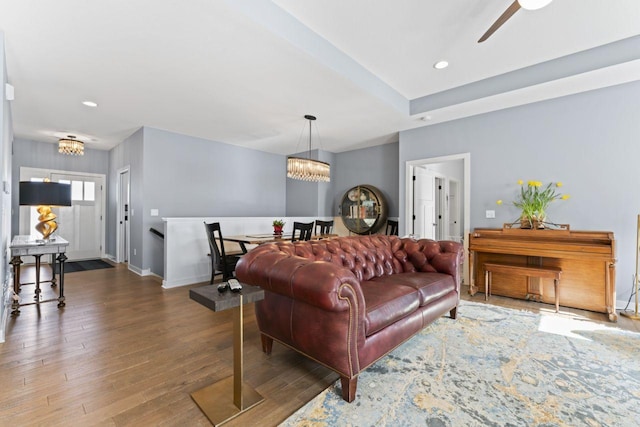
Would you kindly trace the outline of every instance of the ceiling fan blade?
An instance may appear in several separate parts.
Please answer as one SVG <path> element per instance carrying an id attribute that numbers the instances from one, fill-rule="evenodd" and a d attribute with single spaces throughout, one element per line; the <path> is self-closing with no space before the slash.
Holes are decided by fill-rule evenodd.
<path id="1" fill-rule="evenodd" d="M 514 1 L 493 24 L 478 41 L 478 43 L 484 42 L 487 39 L 498 29 L 514 14 L 518 11 L 521 7 L 518 0 L 514 0 Z"/>

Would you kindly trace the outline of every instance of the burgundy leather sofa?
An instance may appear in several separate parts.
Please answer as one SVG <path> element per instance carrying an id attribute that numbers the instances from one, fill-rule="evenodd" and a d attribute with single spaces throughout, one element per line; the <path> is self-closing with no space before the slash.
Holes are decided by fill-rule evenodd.
<path id="1" fill-rule="evenodd" d="M 358 374 L 429 324 L 448 312 L 455 320 L 459 297 L 463 249 L 460 243 L 448 241 L 418 240 L 382 235 L 372 235 L 303 242 L 281 242 L 261 245 L 242 257 L 236 268 L 237 278 L 242 282 L 262 287 L 265 291 L 265 300 L 256 303 L 255 312 L 262 339 L 262 350 L 270 355 L 274 339 L 339 373 L 341 379 L 343 399 L 351 403 L 355 398 Z"/>

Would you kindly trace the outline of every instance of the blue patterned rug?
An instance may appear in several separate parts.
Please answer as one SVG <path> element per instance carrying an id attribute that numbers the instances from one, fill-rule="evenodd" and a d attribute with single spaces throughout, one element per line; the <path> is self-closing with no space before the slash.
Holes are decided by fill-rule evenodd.
<path id="1" fill-rule="evenodd" d="M 301 408 L 281 425 L 287 426 L 452 426 L 640 426 L 640 334 L 617 329 L 614 324 L 602 324 L 566 315 L 540 314 L 463 301 L 456 321 L 443 317 L 359 375 L 356 401 L 350 404 L 341 399 L 339 381 Z"/>

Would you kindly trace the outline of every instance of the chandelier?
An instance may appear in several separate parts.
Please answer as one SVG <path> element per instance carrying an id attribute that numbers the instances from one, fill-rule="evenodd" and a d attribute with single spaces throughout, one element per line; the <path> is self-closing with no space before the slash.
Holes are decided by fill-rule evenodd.
<path id="1" fill-rule="evenodd" d="M 309 143 L 308 158 L 289 156 L 287 159 L 287 177 L 289 178 L 313 182 L 330 182 L 330 164 L 322 161 L 311 159 L 311 142 L 312 122 L 316 120 L 316 117 L 311 115 L 306 115 L 303 117 L 309 121 Z"/>
<path id="2" fill-rule="evenodd" d="M 60 139 L 58 143 L 59 147 L 58 151 L 63 154 L 70 155 L 84 155 L 84 143 L 74 138 L 77 138 L 72 135 L 69 135 L 65 138 Z"/>

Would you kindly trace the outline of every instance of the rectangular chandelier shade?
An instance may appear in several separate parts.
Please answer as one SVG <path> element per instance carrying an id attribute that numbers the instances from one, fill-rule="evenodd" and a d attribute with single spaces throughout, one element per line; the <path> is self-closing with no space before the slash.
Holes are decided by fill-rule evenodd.
<path id="1" fill-rule="evenodd" d="M 330 182 L 330 164 L 308 158 L 300 158 L 291 156 L 287 158 L 287 177 L 289 178 L 313 182 Z"/>
<path id="2" fill-rule="evenodd" d="M 54 182 L 36 182 L 24 181 L 19 183 L 19 205 L 26 206 L 38 206 L 42 205 L 51 206 L 71 206 L 71 185 Z"/>
<path id="3" fill-rule="evenodd" d="M 64 138 L 59 140 L 58 145 L 58 149 L 59 153 L 69 155 L 73 155 L 84 156 L 84 142 L 74 139 Z"/>

